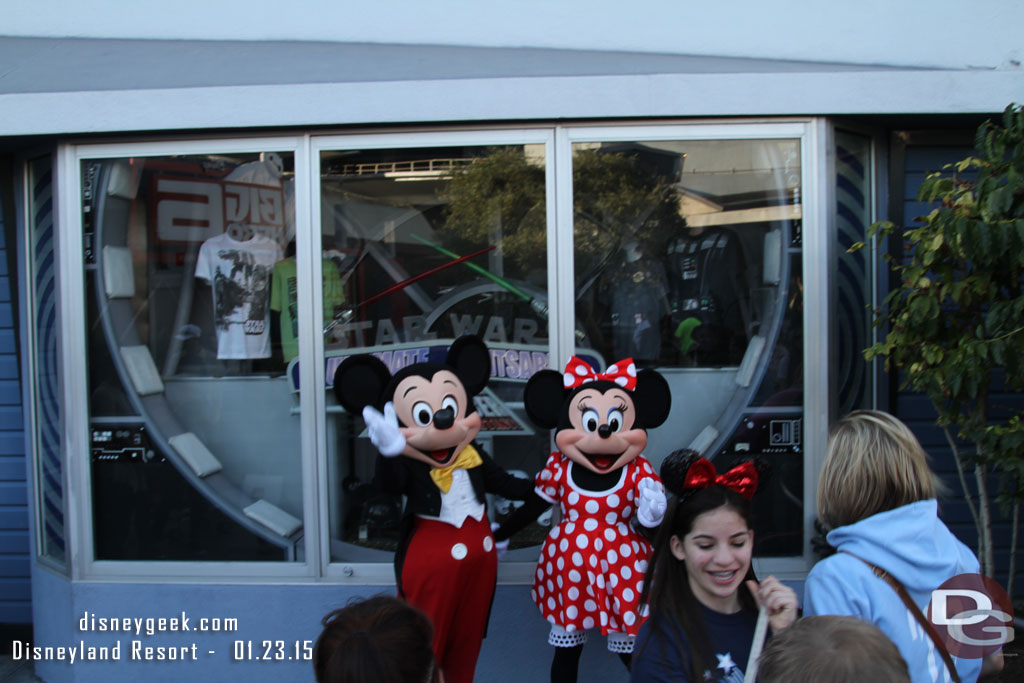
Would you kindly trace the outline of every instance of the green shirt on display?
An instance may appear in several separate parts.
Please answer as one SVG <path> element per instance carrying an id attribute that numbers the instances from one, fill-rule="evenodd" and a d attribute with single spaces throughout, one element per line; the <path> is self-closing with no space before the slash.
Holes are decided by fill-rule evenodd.
<path id="1" fill-rule="evenodd" d="M 274 265 L 270 309 L 280 313 L 281 342 L 284 361 L 288 362 L 298 354 L 297 277 L 297 266 L 294 258 L 290 257 L 279 261 Z M 336 308 L 345 302 L 344 288 L 335 263 L 329 259 L 324 259 L 322 265 L 323 287 L 323 312 L 325 324 L 334 318 Z"/>

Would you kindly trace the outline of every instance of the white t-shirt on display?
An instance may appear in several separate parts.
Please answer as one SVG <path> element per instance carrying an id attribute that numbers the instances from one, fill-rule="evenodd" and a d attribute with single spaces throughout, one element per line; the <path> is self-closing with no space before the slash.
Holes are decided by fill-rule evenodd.
<path id="1" fill-rule="evenodd" d="M 276 240 L 257 235 L 244 242 L 237 241 L 225 232 L 205 241 L 200 248 L 197 260 L 195 276 L 211 283 L 217 339 L 217 359 L 250 359 L 270 357 L 269 310 L 270 283 L 274 264 L 284 255 Z"/>

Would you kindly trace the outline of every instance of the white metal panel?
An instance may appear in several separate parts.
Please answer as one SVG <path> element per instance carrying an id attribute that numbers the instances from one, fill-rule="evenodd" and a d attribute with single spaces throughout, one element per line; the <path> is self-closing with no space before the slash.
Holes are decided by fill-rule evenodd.
<path id="1" fill-rule="evenodd" d="M 814 533 L 813 522 L 817 515 L 816 494 L 819 473 L 825 454 L 829 421 L 829 353 L 830 343 L 829 307 L 831 247 L 834 230 L 834 175 L 829 172 L 835 167 L 830 158 L 835 153 L 826 119 L 820 119 L 812 123 L 804 139 L 802 179 L 804 210 L 803 240 L 804 352 L 804 519 L 804 545 L 808 571 L 815 560 L 810 544 Z"/>
<path id="2" fill-rule="evenodd" d="M 199 129 L 252 128 L 397 123 L 560 120 L 573 119 L 731 116 L 788 116 L 798 114 L 959 114 L 999 112 L 1020 97 L 1022 76 L 1018 70 L 908 71 L 808 73 L 710 73 L 560 76 L 418 80 L 341 83 L 253 85 L 126 90 L 0 94 L 0 136 Z"/>

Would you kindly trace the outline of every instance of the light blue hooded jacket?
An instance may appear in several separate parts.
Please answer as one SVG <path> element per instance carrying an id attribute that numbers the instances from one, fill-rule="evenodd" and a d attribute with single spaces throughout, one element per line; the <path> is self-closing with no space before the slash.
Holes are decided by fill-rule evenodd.
<path id="1" fill-rule="evenodd" d="M 932 591 L 956 574 L 979 573 L 979 563 L 973 552 L 957 539 L 937 516 L 937 502 L 933 499 L 914 503 L 877 514 L 853 524 L 835 529 L 826 536 L 829 544 L 841 551 L 821 561 L 813 567 L 806 580 L 803 607 L 805 616 L 828 614 L 855 616 L 873 623 L 894 641 L 906 661 L 913 683 L 932 683 L 951 680 L 943 660 L 930 639 L 890 585 L 874 574 L 861 558 L 887 571 L 901 582 L 925 615 Z M 982 659 L 954 659 L 954 663 L 963 683 L 976 681 L 980 673 Z"/>

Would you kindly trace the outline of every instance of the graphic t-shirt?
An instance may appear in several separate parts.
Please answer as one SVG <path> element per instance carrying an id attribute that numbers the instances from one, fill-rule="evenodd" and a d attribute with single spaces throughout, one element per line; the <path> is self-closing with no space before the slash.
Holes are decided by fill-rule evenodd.
<path id="1" fill-rule="evenodd" d="M 282 250 L 275 240 L 257 235 L 245 242 L 234 240 L 226 232 L 205 241 L 200 248 L 197 260 L 195 276 L 211 283 L 219 359 L 245 359 L 266 358 L 270 356 L 269 309 L 270 282 L 273 265 L 282 257 Z"/>
<path id="2" fill-rule="evenodd" d="M 282 354 L 286 363 L 298 355 L 297 275 L 297 266 L 294 258 L 289 257 L 278 262 L 274 267 L 270 306 L 271 310 L 280 313 Z M 325 325 L 333 319 L 336 307 L 346 302 L 343 287 L 336 264 L 329 259 L 323 259 L 322 266 L 323 288 L 323 316 Z"/>
<path id="3" fill-rule="evenodd" d="M 634 649 L 630 681 L 661 683 L 690 683 L 689 667 L 684 661 L 675 644 L 677 638 L 681 647 L 688 651 L 689 646 L 688 639 L 678 624 L 658 619 L 648 619 L 641 628 Z M 729 614 L 719 613 L 701 605 L 702 614 L 705 620 L 712 651 L 711 669 L 704 671 L 703 680 L 718 683 L 742 683 L 751 648 L 757 615 L 746 611 Z"/>

